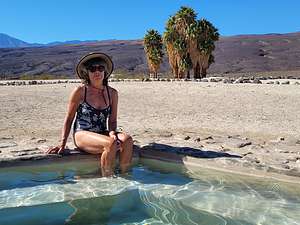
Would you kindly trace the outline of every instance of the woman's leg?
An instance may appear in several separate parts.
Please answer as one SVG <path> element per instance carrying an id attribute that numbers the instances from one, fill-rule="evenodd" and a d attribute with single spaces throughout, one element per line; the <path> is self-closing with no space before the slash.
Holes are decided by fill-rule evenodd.
<path id="1" fill-rule="evenodd" d="M 133 140 L 131 136 L 125 133 L 122 132 L 117 134 L 118 135 L 118 139 L 122 142 L 120 147 L 120 164 L 121 172 L 124 173 L 126 172 L 131 164 L 133 151 Z"/>
<path id="2" fill-rule="evenodd" d="M 92 154 L 101 154 L 101 163 L 102 175 L 105 176 L 109 176 L 113 174 L 115 164 L 116 152 L 116 141 L 112 138 L 111 137 L 92 132 L 86 131 L 77 131 L 74 135 L 75 142 L 76 144 L 80 149 Z"/>

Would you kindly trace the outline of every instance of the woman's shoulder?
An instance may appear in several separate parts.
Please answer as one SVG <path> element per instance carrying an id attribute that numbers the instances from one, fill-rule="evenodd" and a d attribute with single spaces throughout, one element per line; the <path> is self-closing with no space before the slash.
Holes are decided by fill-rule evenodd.
<path id="1" fill-rule="evenodd" d="M 81 84 L 77 85 L 75 88 L 74 86 L 73 92 L 79 92 L 83 91 L 86 85 L 84 84 Z"/>
<path id="2" fill-rule="evenodd" d="M 107 86 L 109 91 L 109 93 L 111 93 L 113 95 L 117 95 L 118 93 L 118 91 L 116 89 L 109 86 Z"/>
<path id="3" fill-rule="evenodd" d="M 73 89 L 71 96 L 72 95 L 77 98 L 81 99 L 84 93 L 85 85 L 83 84 L 81 84 L 77 86 Z"/>

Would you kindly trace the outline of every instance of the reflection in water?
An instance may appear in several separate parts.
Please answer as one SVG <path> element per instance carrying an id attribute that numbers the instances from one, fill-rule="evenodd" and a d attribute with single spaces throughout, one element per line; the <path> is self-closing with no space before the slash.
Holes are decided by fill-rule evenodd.
<path id="1" fill-rule="evenodd" d="M 86 199 L 74 200 L 68 203 L 74 208 L 74 211 L 65 222 L 69 225 L 74 224 L 112 224 L 129 223 L 133 223 L 136 221 L 141 221 L 149 217 L 145 212 L 144 206 L 141 201 L 137 190 L 131 190 L 126 192 L 111 196 L 105 196 L 97 198 L 90 199 Z"/>
<path id="2" fill-rule="evenodd" d="M 274 224 L 300 224 L 300 195 L 299 186 L 258 179 L 251 179 L 235 175 L 218 173 L 203 170 L 199 171 L 191 170 L 187 173 L 182 168 L 164 163 L 161 169 L 158 165 L 154 166 L 145 162 L 143 166 L 135 166 L 129 175 L 112 178 L 102 178 L 93 168 L 80 174 L 73 169 L 69 171 L 67 166 L 60 171 L 56 171 L 57 179 L 52 180 L 55 176 L 53 171 L 40 173 L 25 173 L 23 180 L 26 185 L 16 184 L 11 177 L 5 181 L 6 187 L 2 184 L 0 192 L 0 224 L 44 224 L 46 220 L 48 224 L 181 224 L 223 224 L 234 225 L 263 224 L 267 225 Z M 15 171 L 13 172 L 18 176 L 24 175 L 24 171 L 19 174 Z M 0 179 L 4 179 L 4 173 L 0 172 Z"/>

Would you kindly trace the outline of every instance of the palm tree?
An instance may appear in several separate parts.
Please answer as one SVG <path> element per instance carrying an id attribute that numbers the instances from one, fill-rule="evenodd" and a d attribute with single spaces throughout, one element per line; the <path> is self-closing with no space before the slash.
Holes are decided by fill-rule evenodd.
<path id="1" fill-rule="evenodd" d="M 191 60 L 188 51 L 188 44 L 186 38 L 186 33 L 187 27 L 196 19 L 196 15 L 193 9 L 186 7 L 182 7 L 175 15 L 170 17 L 166 25 L 166 31 L 164 34 L 164 41 L 169 58 L 169 62 L 172 69 L 173 75 L 174 73 L 175 78 L 183 78 L 184 76 L 191 67 Z"/>
<path id="2" fill-rule="evenodd" d="M 210 65 L 214 61 L 210 61 L 211 56 L 213 58 L 212 53 L 215 48 L 215 43 L 219 38 L 219 34 L 214 26 L 208 21 L 204 19 L 201 19 L 192 24 L 188 27 L 187 34 L 189 42 L 189 50 L 191 58 L 193 65 L 194 74 L 194 78 L 202 78 L 206 76 L 206 72 Z"/>
<path id="3" fill-rule="evenodd" d="M 175 14 L 175 28 L 181 37 L 176 41 L 175 42 L 175 47 L 179 53 L 180 59 L 178 59 L 179 61 L 179 78 L 183 78 L 184 74 L 185 75 L 189 78 L 189 70 L 190 70 L 192 66 L 192 62 L 191 57 L 189 53 L 189 42 L 187 32 L 188 28 L 191 24 L 195 23 L 197 15 L 193 9 L 188 7 L 182 6 L 179 11 Z"/>
<path id="4" fill-rule="evenodd" d="M 158 78 L 157 73 L 162 62 L 163 56 L 163 44 L 161 35 L 156 30 L 150 29 L 150 31 L 149 29 L 144 37 L 144 48 L 146 55 L 150 73 L 150 78 L 152 74 L 154 78 Z"/>
<path id="5" fill-rule="evenodd" d="M 214 62 L 214 58 L 212 54 L 215 48 L 215 42 L 220 39 L 219 38 L 219 34 L 217 29 L 210 22 L 205 19 L 200 19 L 199 24 L 201 32 L 201 36 L 199 36 L 197 42 L 198 42 L 198 46 L 197 46 L 201 54 L 202 58 L 202 65 L 200 66 L 200 70 L 201 78 L 205 77 L 206 76 L 206 72 L 210 65 L 210 64 Z"/>
<path id="6" fill-rule="evenodd" d="M 196 17 L 197 15 L 195 12 L 192 8 L 182 6 L 179 11 L 175 14 L 175 28 L 180 35 L 185 39 L 186 39 L 186 34 L 188 27 L 196 21 Z"/>
<path id="7" fill-rule="evenodd" d="M 194 77 L 195 78 L 199 78 L 200 76 L 200 68 L 201 62 L 200 58 L 201 54 L 198 48 L 198 40 L 200 35 L 201 37 L 201 29 L 198 21 L 194 21 L 196 22 L 190 24 L 187 28 L 186 35 L 187 33 L 187 39 L 189 44 L 188 47 L 189 54 L 191 59 Z"/>
<path id="8" fill-rule="evenodd" d="M 178 53 L 175 48 L 174 43 L 177 38 L 179 38 L 179 34 L 178 33 L 175 29 L 175 16 L 171 16 L 167 22 L 166 26 L 166 30 L 163 35 L 163 41 L 165 44 L 166 50 L 168 54 L 169 62 L 173 74 L 175 78 L 178 78 L 178 65 L 177 58 L 179 57 Z"/>
<path id="9" fill-rule="evenodd" d="M 210 22 L 204 19 L 196 20 L 196 14 L 194 10 L 188 7 L 181 7 L 179 11 L 175 15 L 170 17 L 166 25 L 166 30 L 164 33 L 163 38 L 169 58 L 170 65 L 175 78 L 182 78 L 186 75 L 189 78 L 189 70 L 193 68 L 194 78 L 201 78 L 206 76 L 206 72 L 212 62 L 212 53 L 215 48 L 215 41 L 217 41 L 219 37 L 217 30 Z"/>

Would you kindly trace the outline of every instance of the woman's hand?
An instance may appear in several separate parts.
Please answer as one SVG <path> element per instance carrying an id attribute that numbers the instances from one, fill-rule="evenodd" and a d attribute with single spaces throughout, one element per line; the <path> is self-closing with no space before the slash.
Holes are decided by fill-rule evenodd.
<path id="1" fill-rule="evenodd" d="M 46 152 L 46 154 L 63 154 L 64 150 L 65 150 L 65 146 L 61 145 L 53 147 L 49 147 Z"/>
<path id="2" fill-rule="evenodd" d="M 110 131 L 109 134 L 110 137 L 114 138 L 114 140 L 117 140 L 116 132 L 114 131 Z"/>
<path id="3" fill-rule="evenodd" d="M 121 142 L 118 137 L 116 132 L 114 131 L 110 131 L 109 134 L 110 138 L 111 137 L 116 141 L 117 145 L 117 149 L 119 149 L 121 144 Z"/>

